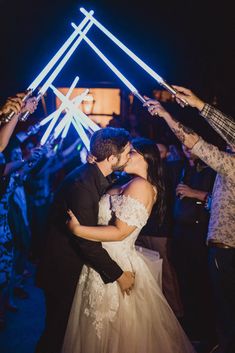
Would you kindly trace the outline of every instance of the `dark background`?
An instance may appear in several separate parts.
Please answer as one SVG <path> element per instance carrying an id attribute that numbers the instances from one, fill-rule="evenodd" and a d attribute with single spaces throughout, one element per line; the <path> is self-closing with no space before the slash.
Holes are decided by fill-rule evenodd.
<path id="1" fill-rule="evenodd" d="M 97 18 L 114 34 L 169 82 L 183 85 L 192 89 L 207 101 L 212 102 L 216 95 L 218 107 L 227 113 L 235 116 L 234 67 L 234 21 L 234 14 L 232 1 L 162 1 L 154 0 L 136 1 L 88 1 L 68 0 L 60 1 L 0 0 L 0 28 L 1 44 L 0 59 L 1 101 L 19 91 L 24 91 L 72 31 L 70 24 L 72 20 L 79 24 L 84 16 L 79 12 L 79 7 L 83 6 L 88 10 L 93 9 Z M 69 85 L 77 73 L 81 78 L 81 82 L 111 82 L 115 85 L 123 88 L 122 84 L 86 44 L 82 43 L 56 80 L 55 85 Z M 149 94 L 153 88 L 158 86 L 154 80 L 145 73 L 124 54 L 107 38 L 96 29 L 92 29 L 89 35 L 106 54 L 141 92 Z"/>

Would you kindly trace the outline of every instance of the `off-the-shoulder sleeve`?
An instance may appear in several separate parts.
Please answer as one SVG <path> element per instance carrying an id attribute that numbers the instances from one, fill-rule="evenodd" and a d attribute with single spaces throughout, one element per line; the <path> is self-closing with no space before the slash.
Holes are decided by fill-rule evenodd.
<path id="1" fill-rule="evenodd" d="M 145 206 L 139 201 L 129 196 L 121 195 L 113 195 L 112 198 L 112 210 L 117 218 L 131 226 L 135 226 L 140 229 L 146 224 L 149 216 L 148 212 Z"/>

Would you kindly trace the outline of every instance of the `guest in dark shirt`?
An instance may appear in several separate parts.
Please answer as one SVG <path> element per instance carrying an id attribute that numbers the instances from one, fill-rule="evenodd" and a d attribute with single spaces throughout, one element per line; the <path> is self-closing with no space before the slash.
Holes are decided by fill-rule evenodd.
<path id="1" fill-rule="evenodd" d="M 184 318 L 185 328 L 191 338 L 203 341 L 214 340 L 214 330 L 213 319 L 210 296 L 210 290 L 208 272 L 206 239 L 210 214 L 205 207 L 207 197 L 212 191 L 216 173 L 194 155 L 185 146 L 181 146 L 186 157 L 185 161 L 172 162 L 172 169 L 170 175 L 175 186 L 175 197 L 173 213 L 173 246 L 172 248 L 174 261 L 179 281 L 181 294 L 184 310 Z"/>

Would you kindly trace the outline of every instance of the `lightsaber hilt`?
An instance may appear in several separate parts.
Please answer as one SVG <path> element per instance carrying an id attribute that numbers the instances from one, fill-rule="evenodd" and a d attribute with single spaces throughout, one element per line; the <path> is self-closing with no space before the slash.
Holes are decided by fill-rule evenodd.
<path id="1" fill-rule="evenodd" d="M 146 102 L 146 101 L 142 95 L 137 91 L 134 91 L 132 92 L 135 97 L 139 99 L 142 104 Z"/>
<path id="2" fill-rule="evenodd" d="M 1 122 L 7 123 L 11 121 L 12 119 L 16 114 L 14 111 L 11 111 L 7 114 L 5 114 L 1 115 Z M 22 102 L 24 102 L 31 96 L 32 92 L 32 90 L 28 90 L 26 95 L 23 97 Z"/>
<path id="3" fill-rule="evenodd" d="M 30 113 L 31 112 L 27 111 L 19 117 L 19 121 L 21 121 L 25 122 L 30 114 Z M 40 94 L 39 92 L 36 97 L 37 102 L 39 102 L 41 100 L 42 96 L 41 92 Z"/>
<path id="4" fill-rule="evenodd" d="M 178 91 L 176 90 L 164 80 L 161 82 L 158 83 L 174 96 L 176 96 L 176 95 Z M 183 104 L 184 106 L 188 106 L 188 102 L 184 99 L 178 98 Z"/>

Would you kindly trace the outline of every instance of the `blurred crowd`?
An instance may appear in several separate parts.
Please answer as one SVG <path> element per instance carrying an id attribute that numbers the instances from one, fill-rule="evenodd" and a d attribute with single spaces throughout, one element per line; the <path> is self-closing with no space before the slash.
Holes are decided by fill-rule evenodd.
<path id="1" fill-rule="evenodd" d="M 199 136 L 200 142 L 190 144 L 197 135 L 190 130 L 185 130 L 157 100 L 147 100 L 149 113 L 141 107 L 130 104 L 125 116 L 114 116 L 109 125 L 115 127 L 125 127 L 133 138 L 143 136 L 153 139 L 159 149 L 164 168 L 166 195 L 166 212 L 164 220 L 161 226 L 153 211 L 136 244 L 159 252 L 163 262 L 163 291 L 172 309 L 180 321 L 191 340 L 201 342 L 207 352 L 219 342 L 226 348 L 220 352 L 233 353 L 235 329 L 235 165 L 235 122 L 216 108 L 199 100 L 192 92 L 178 87 L 180 93 L 175 97 L 179 104 L 182 97 L 188 99 L 188 104 L 197 109 L 212 127 L 224 140 L 224 149 L 208 144 Z M 24 287 L 25 279 L 31 275 L 31 264 L 38 264 L 46 242 L 46 223 L 49 210 L 56 189 L 65 176 L 76 167 L 86 162 L 87 152 L 78 136 L 63 142 L 50 140 L 44 145 L 40 145 L 40 132 L 37 125 L 31 126 L 25 131 L 14 133 L 20 115 L 26 111 L 33 114 L 39 102 L 33 96 L 24 102 L 24 94 L 19 94 L 15 97 L 9 98 L 0 110 L 0 175 L 1 179 L 0 186 L 0 330 L 6 326 L 6 311 L 19 311 L 14 298 L 27 299 L 29 295 Z M 122 173 L 115 173 L 114 182 L 120 183 L 128 177 Z M 14 111 L 14 117 L 7 123 L 5 117 Z M 153 92 L 154 99 L 161 98 Z M 188 109 L 186 114 L 192 114 Z"/>

